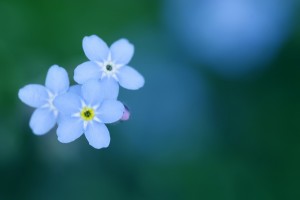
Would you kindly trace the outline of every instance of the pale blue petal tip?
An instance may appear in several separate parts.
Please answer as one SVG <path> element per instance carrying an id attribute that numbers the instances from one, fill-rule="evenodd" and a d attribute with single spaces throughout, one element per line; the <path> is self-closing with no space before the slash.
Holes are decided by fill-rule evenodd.
<path id="1" fill-rule="evenodd" d="M 19 90 L 18 95 L 19 99 L 24 103 L 32 107 L 38 108 L 46 103 L 48 98 L 48 94 L 46 89 L 44 86 L 36 84 L 29 84 Z"/>
<path id="2" fill-rule="evenodd" d="M 60 123 L 58 128 L 57 131 L 58 140 L 62 143 L 68 143 L 73 141 L 80 137 L 83 133 L 83 126 L 81 121 L 77 119 L 73 118 L 67 118 L 61 121 L 63 122 Z"/>
<path id="3" fill-rule="evenodd" d="M 134 54 L 134 46 L 126 39 L 119 39 L 111 45 L 110 49 L 111 55 L 112 60 L 116 63 L 124 66 L 125 65 L 129 63 L 132 58 Z"/>
<path id="4" fill-rule="evenodd" d="M 74 71 L 74 79 L 77 83 L 82 84 L 83 84 L 88 81 L 92 79 L 100 79 L 101 77 L 101 71 L 99 66 L 96 63 L 89 61 L 87 62 L 85 62 L 77 66 L 75 70 Z"/>
<path id="5" fill-rule="evenodd" d="M 33 113 L 30 120 L 30 127 L 35 135 L 43 135 L 50 131 L 55 125 L 56 123 L 57 118 L 53 112 L 47 108 L 38 108 L 40 109 L 36 109 Z"/>
<path id="6" fill-rule="evenodd" d="M 109 132 L 107 128 L 104 124 L 96 123 L 92 124 L 94 125 L 88 127 L 87 132 L 86 130 L 85 135 L 88 141 L 91 146 L 97 149 L 106 148 L 109 146 L 110 142 L 110 137 Z"/>
<path id="7" fill-rule="evenodd" d="M 100 104 L 105 98 L 104 94 L 105 95 L 102 91 L 102 86 L 98 80 L 91 80 L 82 85 L 82 90 L 81 90 L 83 98 L 86 100 L 87 104 Z"/>
<path id="8" fill-rule="evenodd" d="M 63 68 L 58 66 L 59 65 L 54 65 L 49 68 L 46 78 L 45 86 L 49 89 L 55 94 L 59 94 L 63 93 L 67 91 L 69 87 L 69 79 L 67 71 Z"/>
<path id="9" fill-rule="evenodd" d="M 124 106 L 121 102 L 113 100 L 105 100 L 101 105 L 101 106 L 99 109 L 99 117 L 102 121 L 104 123 L 113 123 L 121 119 L 123 115 L 124 111 Z"/>
<path id="10" fill-rule="evenodd" d="M 128 66 L 124 66 L 126 67 L 121 68 L 118 75 L 119 83 L 122 87 L 128 89 L 132 90 L 136 90 L 144 86 L 145 82 L 144 77 L 137 71 L 133 68 Z"/>
<path id="11" fill-rule="evenodd" d="M 88 59 L 92 61 L 101 61 L 107 58 L 107 57 L 109 53 L 109 49 L 107 45 L 102 39 L 95 35 L 90 35 L 92 36 L 88 36 L 84 37 L 82 44 L 84 52 Z"/>

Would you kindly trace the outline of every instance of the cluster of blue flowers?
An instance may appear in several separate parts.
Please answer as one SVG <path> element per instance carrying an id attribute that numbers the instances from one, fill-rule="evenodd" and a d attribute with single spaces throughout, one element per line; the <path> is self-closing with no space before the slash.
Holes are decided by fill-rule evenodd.
<path id="1" fill-rule="evenodd" d="M 31 117 L 30 122 L 30 126 L 33 132 L 37 135 L 42 135 L 47 133 L 58 123 L 57 133 L 59 142 L 66 143 L 72 142 L 84 134 L 91 146 L 98 149 L 108 147 L 110 140 L 109 132 L 105 124 L 112 123 L 122 120 L 127 120 L 129 116 L 129 112 L 125 106 L 117 99 L 119 91 L 119 85 L 126 89 L 135 90 L 141 88 L 144 84 L 144 77 L 134 69 L 128 65 L 134 53 L 134 46 L 125 39 L 118 40 L 109 47 L 102 39 L 95 35 L 83 37 L 83 49 L 86 56 L 89 60 L 77 66 L 74 72 L 74 80 L 79 84 L 70 86 L 68 75 L 65 69 L 56 65 L 51 66 L 47 74 L 45 86 L 37 84 L 30 84 L 20 89 L 18 95 L 21 101 L 30 106 L 36 108 Z"/>

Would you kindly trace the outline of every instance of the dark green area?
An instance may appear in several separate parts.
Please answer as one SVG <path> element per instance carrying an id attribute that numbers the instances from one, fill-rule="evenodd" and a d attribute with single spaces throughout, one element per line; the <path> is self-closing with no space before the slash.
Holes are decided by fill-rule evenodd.
<path id="1" fill-rule="evenodd" d="M 161 1 L 116 0 L 104 1 L 89 0 L 81 1 L 2 1 L 0 3 L 0 173 L 0 199 L 44 200 L 61 199 L 198 199 L 252 200 L 300 199 L 300 25 L 298 24 L 278 54 L 264 71 L 238 80 L 228 80 L 221 77 L 197 64 L 189 64 L 188 58 L 176 54 L 177 42 L 172 40 L 171 34 L 164 25 L 162 17 L 163 6 Z M 72 81 L 73 71 L 76 66 L 86 60 L 81 44 L 83 36 L 97 34 L 110 44 L 121 37 L 128 38 L 135 46 L 136 52 L 131 64 L 146 77 L 146 86 L 139 91 L 121 91 L 120 99 L 128 105 L 131 111 L 131 119 L 127 122 L 109 125 L 111 136 L 111 144 L 108 149 L 97 150 L 89 146 L 84 136 L 70 144 L 62 144 L 58 142 L 54 130 L 44 136 L 38 137 L 31 132 L 28 123 L 33 110 L 22 103 L 17 97 L 18 89 L 29 83 L 44 83 L 47 70 L 51 65 L 56 64 L 66 68 Z"/>

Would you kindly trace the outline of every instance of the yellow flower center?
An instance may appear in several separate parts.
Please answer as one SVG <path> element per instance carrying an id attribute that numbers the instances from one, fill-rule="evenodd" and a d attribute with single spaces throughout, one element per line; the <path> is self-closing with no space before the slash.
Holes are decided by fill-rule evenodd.
<path id="1" fill-rule="evenodd" d="M 88 107 L 84 107 L 81 111 L 80 115 L 81 117 L 84 121 L 88 121 L 93 120 L 93 119 L 95 115 L 95 113 L 93 109 Z"/>

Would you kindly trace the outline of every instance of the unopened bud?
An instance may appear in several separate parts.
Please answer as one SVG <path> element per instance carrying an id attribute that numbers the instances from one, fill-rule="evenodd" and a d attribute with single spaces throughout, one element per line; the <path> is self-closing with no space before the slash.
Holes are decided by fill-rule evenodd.
<path id="1" fill-rule="evenodd" d="M 129 120 L 130 116 L 130 112 L 127 106 L 125 105 L 124 104 L 125 109 L 124 110 L 123 115 L 120 120 L 121 121 L 125 121 Z"/>

